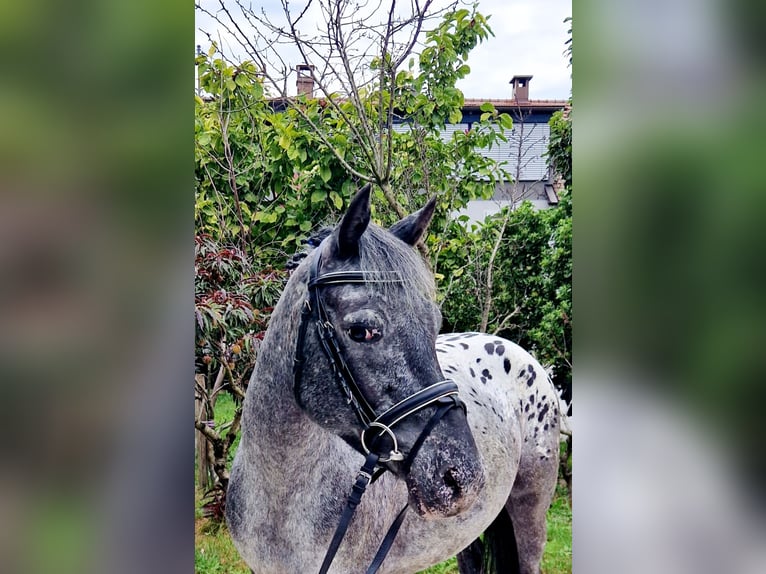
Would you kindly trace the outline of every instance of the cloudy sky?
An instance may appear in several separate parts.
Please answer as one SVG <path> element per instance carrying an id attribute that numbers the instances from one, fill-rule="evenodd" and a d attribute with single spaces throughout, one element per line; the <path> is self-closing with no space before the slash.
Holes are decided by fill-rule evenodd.
<path id="1" fill-rule="evenodd" d="M 530 99 L 566 99 L 570 96 L 571 80 L 567 57 L 563 55 L 569 24 L 562 21 L 572 14 L 571 0 L 480 0 L 479 11 L 486 15 L 491 15 L 490 25 L 495 35 L 472 51 L 468 61 L 472 73 L 457 85 L 468 98 L 497 98 L 510 97 L 511 91 L 509 81 L 515 74 L 534 75 L 530 85 Z"/>
<path id="2" fill-rule="evenodd" d="M 495 35 L 472 51 L 468 61 L 471 71 L 468 77 L 459 82 L 458 86 L 467 98 L 506 98 L 511 96 L 510 80 L 515 74 L 534 75 L 530 85 L 530 99 L 567 99 L 571 90 L 571 70 L 563 53 L 569 24 L 562 21 L 572 13 L 571 0 L 479 0 L 479 11 L 490 18 L 489 23 Z M 211 19 L 197 11 L 197 29 L 195 41 L 205 49 L 209 46 L 208 37 L 199 28 L 217 35 L 219 30 Z M 278 0 L 252 0 L 253 9 L 257 10 L 261 7 L 269 14 L 281 11 Z M 217 0 L 197 0 L 201 5 L 214 12 L 218 4 Z M 305 3 L 296 0 L 290 4 L 297 8 Z M 285 57 L 290 60 L 294 57 L 288 53 Z"/>

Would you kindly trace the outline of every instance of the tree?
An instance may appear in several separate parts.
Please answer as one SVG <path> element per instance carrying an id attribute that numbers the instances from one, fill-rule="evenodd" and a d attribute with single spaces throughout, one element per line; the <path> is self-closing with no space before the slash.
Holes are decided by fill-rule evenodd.
<path id="1" fill-rule="evenodd" d="M 439 25 L 425 33 L 425 48 L 404 70 L 400 68 L 415 42 L 400 44 L 394 41 L 401 30 L 411 25 L 421 32 L 430 1 L 410 19 L 396 20 L 390 11 L 380 38 L 387 38 L 378 54 L 363 63 L 352 50 L 358 19 L 344 20 L 348 2 L 324 2 L 341 20 L 334 28 L 334 43 L 343 63 L 339 67 L 325 62 L 325 69 L 346 71 L 347 92 L 330 92 L 331 77 L 315 78 L 325 97 L 288 96 L 272 72 L 267 72 L 261 52 L 253 51 L 253 60 L 234 61 L 213 44 L 207 52 L 197 54 L 199 92 L 196 97 L 195 139 L 196 187 L 195 199 L 196 243 L 195 311 L 197 322 L 196 428 L 199 434 L 199 484 L 211 481 L 224 489 L 228 480 L 226 462 L 237 431 L 240 409 L 225 430 L 211 424 L 216 396 L 225 391 L 241 400 L 271 305 L 275 304 L 284 274 L 278 271 L 310 232 L 336 219 L 361 181 L 376 181 L 380 192 L 374 213 L 379 222 L 388 223 L 425 202 L 425 196 L 438 195 L 440 202 L 436 225 L 447 226 L 449 212 L 462 206 L 473 197 L 490 195 L 501 172 L 476 150 L 504 137 L 503 129 L 512 127 L 510 118 L 486 105 L 480 122 L 468 133 L 459 132 L 445 142 L 439 133 L 447 120 L 459 120 L 463 97 L 453 84 L 469 71 L 464 61 L 470 48 L 491 32 L 481 14 L 464 10 L 443 13 Z M 222 3 L 233 29 L 242 31 Z M 302 39 L 294 25 L 290 34 L 300 44 Z M 365 70 L 375 72 L 369 80 L 359 81 Z"/>
<path id="2" fill-rule="evenodd" d="M 196 5 L 219 24 L 254 64 L 260 82 L 299 122 L 317 145 L 311 146 L 325 154 L 326 182 L 335 174 L 330 163 L 354 183 L 353 188 L 364 182 L 374 182 L 383 201 L 375 215 L 384 223 L 399 218 L 424 202 L 422 195 L 439 195 L 441 219 L 474 197 L 489 197 L 503 174 L 476 150 L 505 137 L 493 124 L 509 129 L 512 123 L 508 114 L 498 114 L 490 105 L 475 128 L 442 143 L 439 133 L 447 121 L 460 121 L 463 96 L 454 83 L 471 71 L 465 63 L 469 50 L 492 33 L 486 18 L 473 9 L 432 9 L 433 0 L 411 4 L 410 12 L 393 3 L 375 8 L 372 12 L 346 0 L 309 1 L 302 9 L 293 9 L 283 1 L 283 21 L 277 22 L 237 1 L 235 13 L 221 0 L 217 12 Z M 279 49 L 287 43 L 295 47 L 302 61 L 301 68 L 319 92 L 321 98 L 288 95 L 288 85 L 296 70 L 286 63 Z M 319 33 L 307 26 L 312 15 L 320 21 Z M 419 55 L 413 52 L 422 36 L 425 41 Z M 426 26 L 438 21 L 438 25 L 427 31 Z M 341 199 L 345 202 L 350 194 L 342 193 Z M 408 129 L 400 129 L 404 120 Z"/>
<path id="3" fill-rule="evenodd" d="M 202 409 L 194 425 L 212 445 L 213 475 L 225 486 L 225 462 L 237 421 L 224 433 L 208 424 L 217 392 L 229 392 L 239 397 L 256 357 L 258 336 L 262 332 L 286 274 L 278 271 L 312 231 L 336 221 L 356 188 L 367 180 L 377 184 L 374 218 L 384 226 L 424 204 L 428 196 L 438 196 L 437 211 L 426 244 L 436 276 L 446 328 L 469 331 L 480 327 L 506 336 L 533 350 L 544 364 L 554 365 L 554 375 L 566 377 L 570 360 L 571 290 L 566 287 L 571 276 L 571 204 L 565 193 L 560 208 L 539 214 L 527 206 L 505 211 L 472 231 L 449 215 L 475 198 L 491 198 L 498 182 L 513 178 L 480 151 L 505 140 L 513 120 L 485 102 L 480 119 L 467 133 L 459 130 L 446 139 L 442 135 L 446 122 L 460 122 L 463 96 L 454 83 L 471 71 L 465 63 L 469 50 L 492 33 L 485 18 L 473 8 L 430 12 L 431 2 L 415 3 L 415 13 L 399 14 L 390 3 L 379 25 L 369 14 L 353 14 L 353 4 L 340 0 L 314 1 L 297 14 L 284 2 L 285 23 L 278 25 L 237 2 L 239 19 L 221 2 L 221 11 L 211 15 L 233 34 L 247 58 L 224 54 L 215 43 L 197 58 L 200 92 L 196 98 L 195 148 L 196 174 L 195 214 L 199 263 L 195 288 L 198 327 L 197 364 Z M 288 94 L 288 81 L 296 71 L 269 49 L 279 41 L 292 41 L 320 97 Z M 326 32 L 316 38 L 300 31 L 312 9 L 323 15 Z M 218 274 L 216 280 L 200 279 L 207 272 Z M 517 157 L 517 171 L 525 158 Z"/>
<path id="4" fill-rule="evenodd" d="M 197 431 L 197 455 L 198 485 L 204 489 L 218 484 L 224 491 L 228 482 L 228 458 L 239 429 L 241 405 L 236 411 L 232 421 L 217 425 L 214 420 L 214 407 L 219 392 L 227 392 L 234 396 L 238 404 L 244 399 L 247 381 L 254 366 L 258 347 L 265 331 L 271 309 L 275 304 L 283 285 L 285 272 L 268 268 L 256 269 L 246 254 L 234 246 L 221 244 L 209 235 L 199 233 L 195 238 L 195 427 Z"/>

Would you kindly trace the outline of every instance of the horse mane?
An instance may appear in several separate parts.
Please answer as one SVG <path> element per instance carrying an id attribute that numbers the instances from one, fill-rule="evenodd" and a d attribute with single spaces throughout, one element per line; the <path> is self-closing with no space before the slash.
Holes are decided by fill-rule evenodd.
<path id="1" fill-rule="evenodd" d="M 417 250 L 406 244 L 386 230 L 374 224 L 370 224 L 360 239 L 359 246 L 360 270 L 374 274 L 397 273 L 402 281 L 406 292 L 423 295 L 433 300 L 436 291 L 433 275 L 420 254 Z M 382 283 L 382 289 L 385 294 L 386 287 L 391 288 L 398 284 Z"/>

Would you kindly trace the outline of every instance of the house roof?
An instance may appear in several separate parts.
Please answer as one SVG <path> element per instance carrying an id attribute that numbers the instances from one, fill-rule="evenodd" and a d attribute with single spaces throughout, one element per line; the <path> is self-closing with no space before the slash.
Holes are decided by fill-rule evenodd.
<path id="1" fill-rule="evenodd" d="M 493 104 L 495 108 L 502 112 L 505 111 L 521 110 L 528 111 L 553 112 L 564 108 L 568 104 L 568 100 L 553 100 L 549 99 L 541 100 L 536 100 L 518 101 L 514 99 L 486 99 L 466 98 L 462 109 L 467 110 L 479 109 L 482 104 L 486 102 Z"/>

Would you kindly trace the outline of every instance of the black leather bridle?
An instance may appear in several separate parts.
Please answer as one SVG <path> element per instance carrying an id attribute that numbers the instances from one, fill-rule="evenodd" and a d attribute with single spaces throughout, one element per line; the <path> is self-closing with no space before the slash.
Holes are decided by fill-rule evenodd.
<path id="1" fill-rule="evenodd" d="M 416 392 L 378 415 L 357 384 L 345 360 L 333 326 L 328 317 L 320 292 L 323 287 L 343 284 L 402 283 L 401 277 L 395 273 L 373 273 L 361 271 L 330 272 L 320 275 L 321 245 L 311 264 L 307 298 L 304 302 L 298 334 L 294 367 L 294 392 L 299 403 L 299 388 L 305 362 L 304 345 L 309 324 L 315 324 L 320 342 L 334 375 L 347 401 L 352 407 L 360 424 L 360 440 L 362 453 L 367 457 L 355 480 L 339 523 L 320 569 L 320 574 L 326 574 L 336 554 L 356 509 L 368 485 L 376 480 L 387 469 L 379 464 L 391 461 L 403 463 L 405 471 L 409 471 L 412 461 L 426 438 L 438 422 L 453 408 L 460 407 L 465 411 L 465 405 L 459 397 L 457 384 L 451 379 L 442 380 Z M 411 415 L 432 405 L 437 408 L 416 440 L 406 458 L 400 451 L 393 427 Z M 374 574 L 382 564 L 404 519 L 408 505 L 405 505 L 386 534 L 366 574 Z M 392 440 L 392 447 L 388 453 L 376 451 L 381 439 L 385 434 Z"/>

